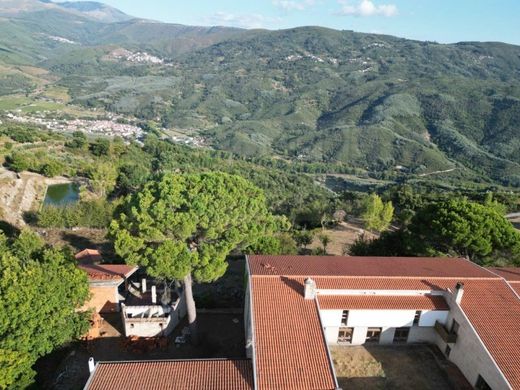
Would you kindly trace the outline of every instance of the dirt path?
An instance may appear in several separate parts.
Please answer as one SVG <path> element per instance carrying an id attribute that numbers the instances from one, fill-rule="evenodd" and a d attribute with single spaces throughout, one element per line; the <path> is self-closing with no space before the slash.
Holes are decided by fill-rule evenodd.
<path id="1" fill-rule="evenodd" d="M 17 174 L 0 167 L 0 218 L 13 225 L 20 227 L 25 225 L 23 218 L 25 212 L 36 209 L 43 200 L 47 186 L 54 184 L 67 183 L 71 180 L 65 177 L 47 178 L 39 174 L 28 172 L 24 172 Z"/>

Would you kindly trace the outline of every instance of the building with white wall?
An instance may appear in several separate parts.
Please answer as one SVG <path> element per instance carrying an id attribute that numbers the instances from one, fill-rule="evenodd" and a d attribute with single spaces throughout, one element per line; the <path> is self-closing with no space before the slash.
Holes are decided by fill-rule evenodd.
<path id="1" fill-rule="evenodd" d="M 212 389 L 326 389 L 335 390 L 339 388 L 329 350 L 330 345 L 350 346 L 371 343 L 385 344 L 428 343 L 437 345 L 449 360 L 456 364 L 475 389 L 520 389 L 520 268 L 485 269 L 463 259 L 441 258 L 398 258 L 307 256 L 248 256 L 247 261 L 247 284 L 245 298 L 245 346 L 248 359 L 232 362 L 196 360 L 189 363 L 190 367 L 203 366 L 202 379 L 213 382 Z M 160 364 L 149 362 L 98 363 L 85 388 L 91 390 L 110 389 L 109 383 L 118 383 L 119 388 L 171 388 L 166 371 L 185 367 L 181 361 L 167 361 Z M 131 376 L 133 363 L 147 375 Z M 175 384 L 174 388 L 192 388 L 186 380 Z M 164 387 L 153 387 L 158 379 L 164 377 Z M 228 371 L 222 372 L 222 363 Z"/>
<path id="2" fill-rule="evenodd" d="M 247 345 L 253 364 L 253 375 L 256 389 L 337 389 L 338 385 L 328 349 L 328 345 L 358 345 L 368 343 L 387 344 L 428 343 L 437 345 L 449 360 L 455 363 L 471 384 L 478 389 L 520 389 L 520 269 L 511 268 L 487 270 L 463 259 L 443 258 L 394 258 L 307 256 L 249 256 L 248 261 L 249 279 L 248 292 L 250 311 L 246 311 Z"/>

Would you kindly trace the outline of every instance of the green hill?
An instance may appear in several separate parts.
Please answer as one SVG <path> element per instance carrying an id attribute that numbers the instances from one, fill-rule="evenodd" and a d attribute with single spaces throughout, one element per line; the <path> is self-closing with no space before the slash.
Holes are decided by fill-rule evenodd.
<path id="1" fill-rule="evenodd" d="M 307 27 L 276 31 L 223 28 L 192 27 L 134 19 L 111 23 L 96 21 L 89 16 L 60 9 L 43 9 L 0 19 L 0 62 L 7 64 L 28 64 L 49 70 L 57 85 L 66 87 L 75 104 L 98 107 L 148 120 L 158 120 L 166 127 L 195 130 L 208 138 L 214 147 L 249 156 L 279 156 L 288 160 L 335 164 L 339 162 L 377 175 L 408 176 L 449 170 L 453 180 L 467 180 L 517 186 L 520 182 L 520 47 L 501 43 L 468 42 L 448 45 L 408 40 L 389 36 Z M 113 55 L 119 49 L 147 53 L 161 59 L 162 63 L 133 62 Z M 13 91 L 26 80 L 5 80 Z"/>

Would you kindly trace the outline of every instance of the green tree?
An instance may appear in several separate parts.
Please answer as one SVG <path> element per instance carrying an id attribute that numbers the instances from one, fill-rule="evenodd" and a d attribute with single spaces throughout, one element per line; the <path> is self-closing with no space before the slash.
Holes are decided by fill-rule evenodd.
<path id="1" fill-rule="evenodd" d="M 90 183 L 94 192 L 96 192 L 99 196 L 103 197 L 113 191 L 115 187 L 117 179 L 117 167 L 113 163 L 105 162 L 97 162 L 88 169 L 88 178 L 90 179 Z"/>
<path id="2" fill-rule="evenodd" d="M 312 243 L 314 235 L 312 231 L 304 230 L 299 230 L 294 232 L 294 239 L 296 242 L 299 248 L 305 248 Z"/>
<path id="3" fill-rule="evenodd" d="M 150 175 L 148 167 L 141 164 L 126 164 L 121 166 L 119 170 L 119 174 L 117 180 L 117 186 L 120 191 L 126 194 L 136 191 L 137 189 L 147 181 Z"/>
<path id="4" fill-rule="evenodd" d="M 45 247 L 42 240 L 32 231 L 25 231 L 13 242 L 8 242 L 3 234 L 0 234 L 0 304 L 2 308 L 0 315 L 0 388 L 26 388 L 32 381 L 34 374 L 31 367 L 38 358 L 50 352 L 64 343 L 78 337 L 88 329 L 88 314 L 78 311 L 89 295 L 89 288 L 86 274 L 75 266 L 74 260 L 70 255 L 58 249 Z"/>
<path id="5" fill-rule="evenodd" d="M 34 360 L 29 353 L 24 353 L 11 350 L 0 349 L 0 389 L 24 389 L 29 387 L 33 383 L 34 372 L 32 369 L 32 365 L 34 364 Z"/>
<path id="6" fill-rule="evenodd" d="M 88 144 L 88 140 L 84 132 L 80 131 L 74 131 L 72 135 L 72 139 L 68 142 L 67 141 L 66 146 L 75 149 L 86 149 L 86 148 Z"/>
<path id="7" fill-rule="evenodd" d="M 19 172 L 26 171 L 32 168 L 33 168 L 31 160 L 25 155 L 21 153 L 13 153 L 13 154 L 7 157 L 6 161 L 9 168 L 15 172 Z"/>
<path id="8" fill-rule="evenodd" d="M 288 225 L 285 219 L 276 218 L 268 212 L 265 197 L 262 191 L 241 177 L 220 173 L 204 173 L 200 174 L 166 174 L 159 178 L 146 184 L 141 191 L 127 198 L 122 207 L 120 216 L 110 224 L 110 232 L 116 252 L 130 264 L 136 264 L 146 267 L 148 275 L 164 280 L 175 280 L 182 281 L 187 304 L 188 318 L 194 343 L 197 343 L 196 310 L 192 292 L 192 282 L 211 282 L 221 277 L 227 268 L 226 257 L 233 249 L 246 247 L 260 238 Z"/>
<path id="9" fill-rule="evenodd" d="M 319 240 L 322 245 L 323 253 L 326 254 L 327 252 L 327 247 L 331 240 L 329 235 L 328 235 L 324 233 L 321 233 L 317 235 Z"/>
<path id="10" fill-rule="evenodd" d="M 516 253 L 520 245 L 520 234 L 498 209 L 496 204 L 483 205 L 463 198 L 459 198 L 430 204 L 416 214 L 408 228 L 414 241 L 418 246 L 422 246 L 425 253 L 430 251 L 461 256 L 474 260 L 481 260 L 496 250 L 512 250 Z"/>
<path id="11" fill-rule="evenodd" d="M 43 165 L 40 170 L 40 173 L 47 177 L 53 177 L 57 176 L 62 175 L 65 173 L 65 167 L 63 164 L 56 160 L 50 160 Z"/>
<path id="12" fill-rule="evenodd" d="M 366 200 L 364 206 L 364 210 L 361 217 L 365 224 L 366 229 L 380 231 L 386 230 L 389 226 L 393 218 L 394 208 L 391 201 L 384 203 L 377 194 L 371 194 Z"/>
<path id="13" fill-rule="evenodd" d="M 99 138 L 90 144 L 89 148 L 92 154 L 99 157 L 104 156 L 108 156 L 110 153 L 110 142 L 108 139 L 104 138 Z"/>
<path id="14" fill-rule="evenodd" d="M 378 239 L 372 240 L 359 239 L 350 249 L 350 253 L 354 255 L 421 256 L 428 256 L 445 255 L 465 257 L 478 263 L 487 264 L 520 264 L 520 233 L 514 227 L 497 209 L 496 205 L 484 205 L 462 198 L 458 198 L 432 203 L 418 210 L 408 225 L 395 232 L 384 232 Z"/>
<path id="15" fill-rule="evenodd" d="M 252 254 L 275 255 L 288 255 L 297 253 L 297 248 L 296 243 L 289 233 L 285 232 L 272 235 L 268 235 L 260 237 L 255 243 L 246 248 L 244 252 Z"/>

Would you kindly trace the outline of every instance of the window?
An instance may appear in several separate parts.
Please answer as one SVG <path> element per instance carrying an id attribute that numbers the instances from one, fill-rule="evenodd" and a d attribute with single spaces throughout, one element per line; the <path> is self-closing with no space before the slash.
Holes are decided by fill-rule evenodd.
<path id="1" fill-rule="evenodd" d="M 475 389 L 480 390 L 492 390 L 492 389 L 484 379 L 481 375 L 479 375 L 475 386 Z"/>
<path id="2" fill-rule="evenodd" d="M 341 325 L 342 325 L 346 326 L 348 321 L 349 311 L 347 310 L 343 310 L 342 315 L 341 321 Z"/>
<path id="3" fill-rule="evenodd" d="M 395 343 L 406 343 L 407 341 L 410 329 L 409 327 L 404 327 L 402 328 L 396 328 L 395 331 L 393 341 Z"/>
<path id="4" fill-rule="evenodd" d="M 451 347 L 448 345 L 447 345 L 445 350 L 445 354 L 448 358 L 451 352 Z"/>
<path id="5" fill-rule="evenodd" d="M 353 328 L 341 328 L 339 329 L 338 338 L 338 343 L 352 343 Z"/>
<path id="6" fill-rule="evenodd" d="M 380 335 L 382 331 L 382 328 L 368 328 L 367 334 L 365 342 L 368 343 L 378 343 L 380 338 Z"/>
<path id="7" fill-rule="evenodd" d="M 455 334 L 457 334 L 460 326 L 457 321 L 453 320 L 451 327 L 450 333 Z"/>
<path id="8" fill-rule="evenodd" d="M 418 326 L 419 324 L 420 319 L 421 315 L 422 312 L 420 311 L 416 311 L 415 314 L 414 318 L 413 323 L 414 326 Z"/>

